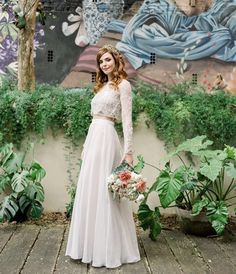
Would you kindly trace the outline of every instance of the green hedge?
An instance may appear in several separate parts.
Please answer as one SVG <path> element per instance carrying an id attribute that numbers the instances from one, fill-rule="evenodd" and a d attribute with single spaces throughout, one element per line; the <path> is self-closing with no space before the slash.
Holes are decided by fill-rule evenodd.
<path id="1" fill-rule="evenodd" d="M 149 119 L 154 125 L 158 137 L 165 141 L 167 146 L 176 146 L 188 138 L 192 138 L 198 135 L 205 135 L 214 142 L 214 148 L 223 148 L 225 144 L 236 146 L 236 96 L 230 95 L 223 92 L 224 91 L 217 90 L 210 94 L 206 93 L 204 89 L 199 86 L 194 86 L 188 83 L 182 83 L 184 84 L 175 85 L 161 90 L 156 87 L 145 85 L 140 85 L 136 87 L 135 91 L 141 101 L 143 111 L 147 113 Z"/>
<path id="2" fill-rule="evenodd" d="M 36 91 L 32 92 L 21 92 L 17 90 L 15 85 L 8 83 L 4 83 L 0 90 L 0 129 L 4 142 L 12 142 L 19 146 L 24 138 L 25 138 L 31 133 L 35 133 L 42 138 L 47 130 L 51 129 L 55 135 L 59 131 L 63 131 L 66 136 L 70 138 L 75 142 L 86 136 L 91 119 L 90 110 L 90 103 L 93 96 L 91 89 L 89 87 L 81 89 L 64 89 L 58 86 L 48 85 L 38 85 Z M 136 122 L 139 111 L 138 102 L 137 98 L 134 98 L 134 107 L 133 118 Z M 120 132 L 122 128 L 120 124 L 118 124 L 116 129 Z"/>
<path id="3" fill-rule="evenodd" d="M 212 94 L 207 94 L 200 86 L 192 86 L 187 83 L 179 84 L 163 89 L 150 85 L 139 84 L 133 89 L 134 93 L 133 108 L 133 119 L 136 124 L 139 113 L 146 112 L 148 119 L 147 124 L 151 122 L 154 126 L 158 137 L 165 141 L 167 146 L 175 146 L 188 138 L 194 137 L 198 135 L 206 135 L 210 140 L 214 141 L 214 148 L 222 148 L 225 144 L 236 145 L 236 97 L 225 93 L 221 91 L 216 91 Z M 8 82 L 3 84 L 0 88 L 0 132 L 2 133 L 4 142 L 11 142 L 20 145 L 22 141 L 30 133 L 35 133 L 42 138 L 46 131 L 50 128 L 55 134 L 59 131 L 63 131 L 66 136 L 70 138 L 75 142 L 81 138 L 85 137 L 91 120 L 90 111 L 90 103 L 92 96 L 91 88 L 75 89 L 67 90 L 58 86 L 44 85 L 38 85 L 35 92 L 24 93 L 20 92 L 16 89 L 15 85 Z M 121 131 L 121 126 L 117 124 L 117 129 Z"/>

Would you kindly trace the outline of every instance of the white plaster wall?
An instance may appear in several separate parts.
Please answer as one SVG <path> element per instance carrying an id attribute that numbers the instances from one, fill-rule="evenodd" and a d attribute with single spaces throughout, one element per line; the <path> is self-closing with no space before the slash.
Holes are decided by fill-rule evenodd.
<path id="1" fill-rule="evenodd" d="M 34 157 L 46 170 L 46 176 L 42 182 L 45 192 L 44 210 L 47 212 L 51 211 L 58 212 L 64 212 L 66 204 L 70 199 L 67 190 L 67 186 L 70 185 L 70 181 L 68 171 L 70 169 L 72 180 L 77 183 L 78 172 L 79 170 L 78 161 L 80 157 L 82 144 L 84 140 L 81 140 L 81 146 L 77 147 L 73 147 L 69 150 L 72 151 L 70 163 L 67 158 L 69 154 L 68 145 L 69 141 L 65 139 L 63 133 L 53 137 L 52 134 L 48 133 L 45 139 L 44 144 L 35 142 Z M 133 144 L 134 142 L 134 162 L 137 162 L 137 157 L 140 153 L 146 162 L 160 168 L 164 168 L 164 159 L 167 154 L 164 143 L 156 137 L 156 134 L 153 128 L 147 128 L 144 115 L 140 115 L 138 124 L 134 129 Z M 148 182 L 149 186 L 154 182 L 159 173 L 158 170 L 146 165 L 142 173 Z M 157 194 L 153 193 L 149 196 L 148 204 L 153 209 L 155 206 L 160 205 Z M 167 215 L 176 213 L 176 208 L 170 208 L 168 209 L 162 209 L 161 212 Z M 177 167 L 180 163 L 179 159 L 175 159 L 171 163 L 173 167 Z M 133 202 L 133 208 L 136 213 L 138 205 Z M 233 207 L 230 211 L 231 215 L 233 215 Z M 123 143 L 122 138 L 121 141 Z"/>
<path id="2" fill-rule="evenodd" d="M 68 142 L 65 139 L 62 134 L 55 137 L 48 133 L 44 144 L 35 144 L 35 159 L 45 168 L 47 173 L 46 176 L 42 182 L 45 190 L 45 196 L 46 198 L 44 204 L 45 211 L 65 211 L 65 205 L 69 200 L 69 196 L 66 187 L 70 184 L 67 171 L 69 167 L 68 161 L 65 159 L 69 152 L 65 148 Z M 160 168 L 164 166 L 162 160 L 166 154 L 164 143 L 157 138 L 153 128 L 149 128 L 148 129 L 144 121 L 146 116 L 141 115 L 137 127 L 135 127 L 133 139 L 134 145 L 134 155 L 135 163 L 137 160 L 137 155 L 141 154 L 146 162 L 154 165 Z M 150 185 L 154 182 L 157 175 L 158 175 L 158 171 L 147 165 L 143 171 L 144 178 L 145 177 Z M 73 168 L 72 173 L 74 181 L 77 182 L 77 177 L 78 167 L 75 165 L 78 160 L 81 153 L 81 145 L 78 149 L 73 148 L 74 152 L 74 158 L 71 163 Z M 160 203 L 159 202 L 156 194 L 154 192 L 148 201 L 151 208 L 153 208 Z M 170 214 L 175 213 L 175 209 L 165 209 L 165 213 Z M 133 206 L 135 212 L 137 209 L 138 205 L 134 203 Z M 123 143 L 122 138 L 121 141 Z"/>

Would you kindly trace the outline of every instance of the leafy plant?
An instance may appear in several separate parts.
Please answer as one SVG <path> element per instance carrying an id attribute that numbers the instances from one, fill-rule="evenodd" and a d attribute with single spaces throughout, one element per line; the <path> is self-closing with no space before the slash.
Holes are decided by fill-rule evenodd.
<path id="1" fill-rule="evenodd" d="M 187 139 L 192 138 L 198 135 L 206 135 L 209 139 L 214 141 L 212 147 L 222 149 L 225 144 L 236 146 L 236 97 L 219 91 L 213 94 L 206 94 L 201 86 L 193 86 L 188 83 L 180 84 L 163 88 L 144 84 L 137 84 L 133 89 L 133 121 L 135 125 L 138 121 L 138 117 L 141 112 L 145 112 L 147 115 L 146 123 L 148 127 L 152 123 L 156 131 L 158 138 L 163 139 L 166 145 L 169 149 L 175 147 Z M 91 91 L 91 87 L 66 90 L 56 85 L 38 85 L 36 91 L 32 93 L 25 93 L 19 92 L 14 84 L 10 81 L 3 81 L 0 87 L 0 111 L 1 115 L 0 124 L 0 129 L 6 141 L 19 145 L 30 133 L 34 133 L 42 139 L 49 128 L 55 135 L 58 131 L 62 132 L 75 143 L 86 136 L 89 125 L 91 121 L 90 108 L 90 103 L 93 95 Z M 120 123 L 116 127 L 121 134 L 122 130 Z"/>
<path id="2" fill-rule="evenodd" d="M 22 221 L 29 218 L 36 219 L 40 217 L 43 211 L 44 191 L 41 181 L 46 173 L 45 171 L 38 162 L 34 161 L 28 164 L 25 163 L 25 158 L 29 149 L 29 148 L 23 153 L 17 153 L 13 151 L 13 145 L 11 142 L 0 147 L 0 167 L 2 171 L 0 175 L 0 193 L 5 193 L 4 198 L 0 205 L 0 221 L 6 220 L 11 221 L 15 220 Z"/>
<path id="3" fill-rule="evenodd" d="M 153 124 L 158 137 L 162 139 L 170 151 L 184 141 L 199 135 L 205 135 L 214 142 L 212 146 L 219 149 L 223 149 L 225 144 L 236 146 L 236 96 L 227 94 L 219 90 L 210 94 L 205 92 L 204 88 L 198 85 L 192 85 L 185 81 L 184 83 L 166 87 L 153 86 L 145 84 L 138 84 L 134 91 L 139 99 L 140 103 L 140 111 L 144 111 L 147 115 L 147 125 Z"/>
<path id="4" fill-rule="evenodd" d="M 159 197 L 161 205 L 164 208 L 174 205 L 175 206 L 192 211 L 192 215 L 197 215 L 204 211 L 207 217 L 217 234 L 222 234 L 228 221 L 229 215 L 229 207 L 236 205 L 232 200 L 236 197 L 235 188 L 236 190 L 236 148 L 228 146 L 221 150 L 211 150 L 207 148 L 214 143 L 205 137 L 207 136 L 199 136 L 186 141 L 179 145 L 174 152 L 169 154 L 169 159 L 176 156 L 181 160 L 182 165 L 172 171 L 169 160 L 151 187 L 147 196 L 139 210 L 142 213 L 144 205 L 147 202 L 148 196 L 151 192 L 156 192 Z M 145 229 L 150 222 L 150 229 L 152 234 L 153 222 L 158 227 L 159 219 L 153 216 L 155 211 L 147 210 L 146 214 L 138 215 L 142 224 L 147 215 L 151 216 L 144 225 Z M 198 165 L 186 164 L 180 154 L 184 152 L 187 152 L 194 156 Z"/>
<path id="5" fill-rule="evenodd" d="M 66 204 L 66 215 L 68 218 L 72 216 L 73 207 L 76 193 L 76 186 L 73 182 L 72 184 L 70 184 L 67 188 L 68 193 L 70 197 L 70 199 L 69 203 Z"/>

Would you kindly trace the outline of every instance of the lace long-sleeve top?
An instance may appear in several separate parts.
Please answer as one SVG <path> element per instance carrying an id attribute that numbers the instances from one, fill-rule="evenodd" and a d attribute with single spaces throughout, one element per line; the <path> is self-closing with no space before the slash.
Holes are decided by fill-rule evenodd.
<path id="1" fill-rule="evenodd" d="M 123 126 L 124 146 L 124 154 L 130 154 L 133 152 L 132 145 L 133 126 L 132 125 L 132 99 L 131 86 L 128 80 L 123 79 L 121 83 L 118 86 L 118 90 L 116 90 L 108 81 L 93 98 L 91 102 L 91 115 L 98 115 L 103 116 L 110 117 L 114 119 L 119 122 L 121 121 Z"/>

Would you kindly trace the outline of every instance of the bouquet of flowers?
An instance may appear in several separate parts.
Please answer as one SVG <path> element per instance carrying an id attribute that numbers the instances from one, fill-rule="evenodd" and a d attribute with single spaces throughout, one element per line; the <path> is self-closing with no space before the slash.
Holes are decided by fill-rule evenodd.
<path id="1" fill-rule="evenodd" d="M 145 193 L 147 190 L 147 186 L 146 179 L 143 178 L 142 175 L 135 172 L 133 167 L 132 167 L 125 161 L 123 161 L 120 166 L 117 167 L 113 172 L 107 179 L 108 187 L 109 191 L 111 191 L 113 195 L 113 199 L 114 199 L 118 198 L 120 200 L 121 198 L 125 198 L 131 201 L 139 202 L 143 201 L 145 197 Z"/>

